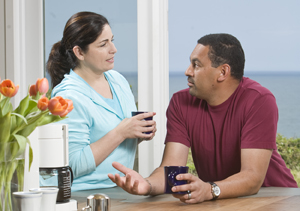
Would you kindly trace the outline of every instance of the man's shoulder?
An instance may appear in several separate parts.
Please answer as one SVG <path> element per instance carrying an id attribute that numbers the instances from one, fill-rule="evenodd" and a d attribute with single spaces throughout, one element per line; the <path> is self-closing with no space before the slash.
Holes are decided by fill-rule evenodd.
<path id="1" fill-rule="evenodd" d="M 258 94 L 259 95 L 264 95 L 269 94 L 273 95 L 270 90 L 263 86 L 259 83 L 258 82 L 247 77 L 244 77 L 243 80 L 242 85 L 242 89 L 247 92 L 254 92 Z"/>

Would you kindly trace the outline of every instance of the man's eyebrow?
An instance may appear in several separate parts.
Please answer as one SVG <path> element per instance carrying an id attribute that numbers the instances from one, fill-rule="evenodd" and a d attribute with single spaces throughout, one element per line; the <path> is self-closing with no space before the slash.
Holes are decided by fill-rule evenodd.
<path id="1" fill-rule="evenodd" d="M 201 64 L 202 64 L 201 61 L 197 58 L 195 58 L 190 61 L 193 63 L 197 62 Z"/>

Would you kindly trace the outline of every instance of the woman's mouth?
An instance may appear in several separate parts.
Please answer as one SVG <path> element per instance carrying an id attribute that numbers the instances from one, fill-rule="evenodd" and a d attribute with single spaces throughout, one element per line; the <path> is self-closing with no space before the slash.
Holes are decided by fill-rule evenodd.
<path id="1" fill-rule="evenodd" d="M 114 63 L 114 56 L 113 58 L 106 60 L 107 62 Z"/>

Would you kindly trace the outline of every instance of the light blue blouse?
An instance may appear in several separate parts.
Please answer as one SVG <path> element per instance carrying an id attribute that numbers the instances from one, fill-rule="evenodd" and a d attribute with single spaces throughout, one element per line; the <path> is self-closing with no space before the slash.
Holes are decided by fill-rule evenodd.
<path id="1" fill-rule="evenodd" d="M 111 106 L 87 83 L 78 75 L 71 70 L 69 75 L 65 75 L 65 77 L 60 84 L 55 87 L 52 92 L 52 96 L 60 96 L 73 101 L 74 109 L 68 114 L 68 118 L 58 123 L 63 124 L 68 124 L 69 128 L 69 162 L 74 174 L 74 179 L 72 187 L 72 191 L 89 189 L 108 188 L 116 185 L 111 181 L 106 174 L 110 173 L 114 174 L 118 173 L 123 175 L 111 166 L 112 162 L 117 161 L 129 168 L 133 168 L 134 161 L 137 143 L 137 139 L 126 139 L 97 167 L 90 147 L 90 144 L 98 140 L 115 127 L 125 118 L 131 118 L 131 111 L 136 111 L 136 107 L 133 95 L 127 80 L 120 74 L 113 70 L 108 71 L 104 73 L 119 104 L 121 110 L 117 111 Z"/>

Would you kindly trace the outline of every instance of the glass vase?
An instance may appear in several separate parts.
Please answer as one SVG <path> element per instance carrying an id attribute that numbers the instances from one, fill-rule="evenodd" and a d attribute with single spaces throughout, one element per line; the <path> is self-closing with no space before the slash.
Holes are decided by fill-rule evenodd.
<path id="1" fill-rule="evenodd" d="M 24 181 L 24 169 L 25 161 L 24 157 L 25 152 L 20 151 L 19 146 L 17 142 L 9 142 L 7 143 L 1 143 L 0 146 L 0 184 L 1 190 L 0 188 L 1 193 L 0 204 L 0 211 L 12 211 L 12 192 L 23 191 Z"/>

